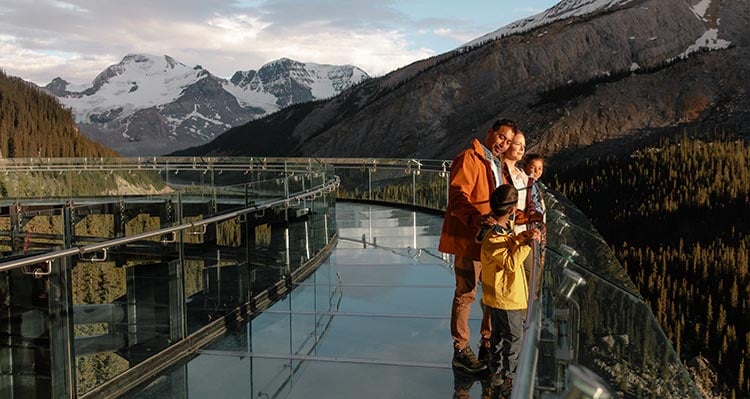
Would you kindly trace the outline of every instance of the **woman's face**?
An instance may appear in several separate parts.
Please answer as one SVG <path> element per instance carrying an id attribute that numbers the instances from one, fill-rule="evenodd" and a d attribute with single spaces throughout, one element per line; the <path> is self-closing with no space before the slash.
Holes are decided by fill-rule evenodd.
<path id="1" fill-rule="evenodd" d="M 525 151 L 525 138 L 524 134 L 519 132 L 514 136 L 510 146 L 504 154 L 504 159 L 515 161 L 519 161 L 523 158 Z"/>

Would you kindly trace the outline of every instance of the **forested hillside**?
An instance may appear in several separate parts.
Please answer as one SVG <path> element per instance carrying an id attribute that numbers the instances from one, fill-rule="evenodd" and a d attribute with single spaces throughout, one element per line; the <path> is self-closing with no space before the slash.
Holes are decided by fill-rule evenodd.
<path id="1" fill-rule="evenodd" d="M 688 361 L 699 355 L 709 359 L 716 369 L 724 397 L 750 398 L 750 276 L 748 272 L 750 253 L 750 143 L 736 138 L 725 136 L 717 139 L 683 138 L 662 141 L 659 146 L 642 149 L 628 155 L 588 160 L 573 166 L 555 165 L 554 159 L 545 180 L 554 188 L 573 201 L 590 219 L 614 250 L 616 255 L 640 290 L 683 360 Z"/>
<path id="2" fill-rule="evenodd" d="M 0 71 L 0 155 L 5 158 L 20 157 L 50 157 L 117 156 L 114 151 L 91 141 L 79 132 L 70 111 L 63 108 L 55 98 L 19 78 L 11 77 Z"/>

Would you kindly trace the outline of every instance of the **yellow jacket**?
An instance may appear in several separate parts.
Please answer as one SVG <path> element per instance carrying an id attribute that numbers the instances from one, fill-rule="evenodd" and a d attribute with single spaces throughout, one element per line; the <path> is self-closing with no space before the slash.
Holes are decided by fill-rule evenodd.
<path id="1" fill-rule="evenodd" d="M 491 230 L 483 237 L 481 244 L 481 256 L 482 270 L 481 274 L 482 290 L 482 301 L 486 306 L 506 310 L 518 310 L 527 308 L 528 286 L 523 264 L 526 257 L 530 254 L 531 248 L 529 244 L 522 244 L 515 234 L 505 229 L 499 228 L 502 232 Z"/>

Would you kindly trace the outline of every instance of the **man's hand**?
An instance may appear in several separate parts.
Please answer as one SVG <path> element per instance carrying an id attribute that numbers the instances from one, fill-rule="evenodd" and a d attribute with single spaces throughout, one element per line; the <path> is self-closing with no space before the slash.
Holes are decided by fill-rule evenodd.
<path id="1" fill-rule="evenodd" d="M 490 227 L 498 223 L 490 213 L 486 215 L 481 215 L 473 217 L 471 219 L 475 228 Z"/>
<path id="2" fill-rule="evenodd" d="M 486 215 L 483 215 L 480 219 L 480 226 L 483 227 L 490 227 L 496 224 L 497 224 L 497 222 L 495 218 L 490 214 Z"/>

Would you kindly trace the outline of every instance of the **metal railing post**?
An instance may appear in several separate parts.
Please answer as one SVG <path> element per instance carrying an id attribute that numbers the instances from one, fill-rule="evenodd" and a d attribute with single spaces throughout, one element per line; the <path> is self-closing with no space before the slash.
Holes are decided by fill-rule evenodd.
<path id="1" fill-rule="evenodd" d="M 50 275 L 42 278 L 46 278 L 48 284 L 49 328 L 51 383 L 52 387 L 51 398 L 72 398 L 76 396 L 75 359 L 73 320 L 72 277 L 71 271 L 72 265 L 72 257 L 61 257 L 51 263 L 50 267 L 51 271 Z M 63 245 L 67 248 L 72 247 L 72 219 L 70 206 L 64 206 L 63 211 Z"/>

